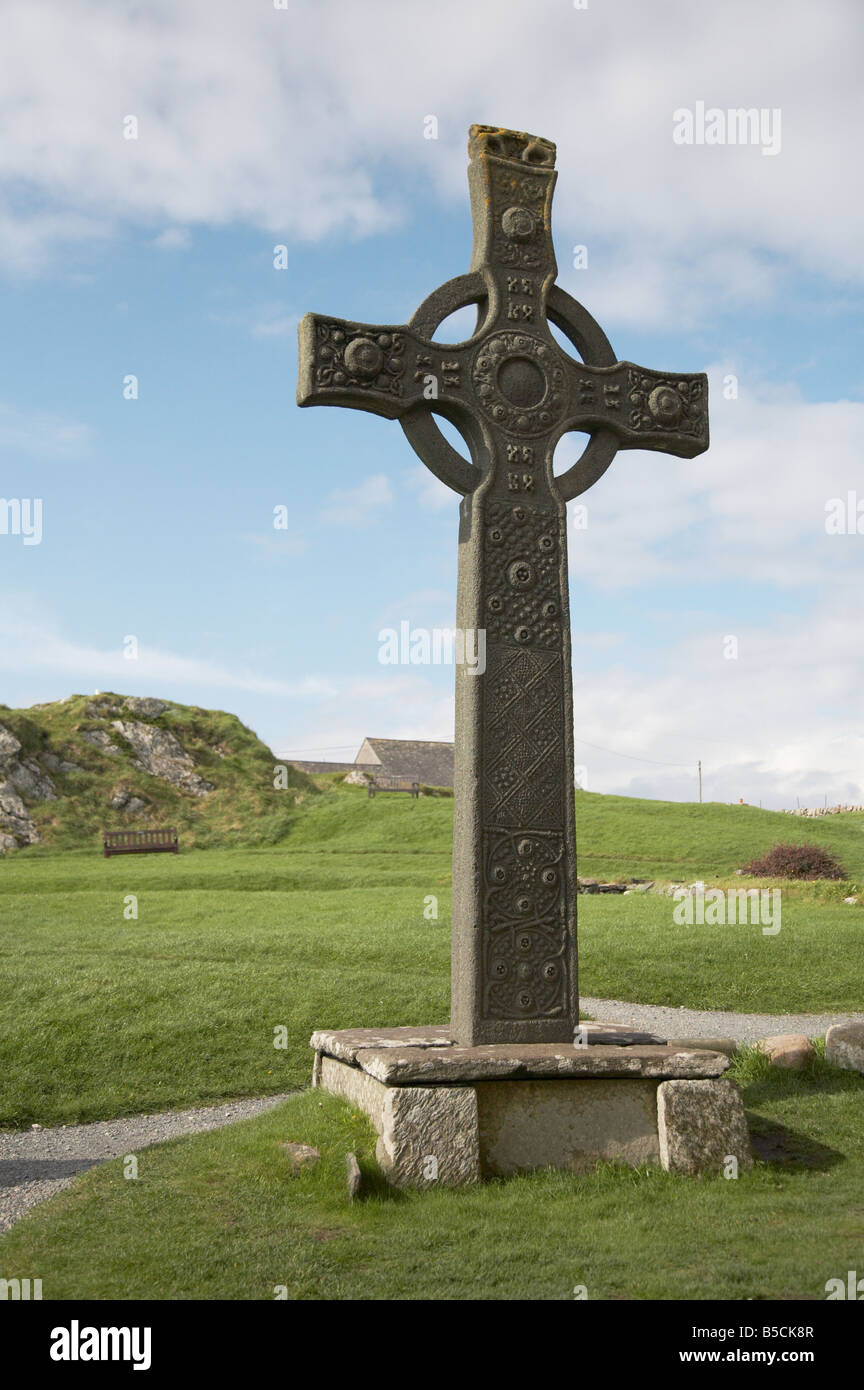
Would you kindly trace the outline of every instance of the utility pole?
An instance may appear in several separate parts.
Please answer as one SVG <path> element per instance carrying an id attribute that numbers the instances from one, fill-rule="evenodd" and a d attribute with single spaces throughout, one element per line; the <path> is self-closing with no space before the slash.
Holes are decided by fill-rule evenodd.
<path id="1" fill-rule="evenodd" d="M 701 760 L 699 760 L 697 765 L 698 771 L 698 798 L 700 805 L 702 802 L 702 767 Z"/>

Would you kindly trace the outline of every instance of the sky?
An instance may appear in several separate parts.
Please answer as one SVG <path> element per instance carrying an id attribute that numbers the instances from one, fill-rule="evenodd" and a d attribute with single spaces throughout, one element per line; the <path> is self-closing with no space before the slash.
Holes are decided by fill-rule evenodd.
<path id="1" fill-rule="evenodd" d="M 4 0 L 0 17 L 0 270 L 4 308 L 0 355 L 0 497 L 21 506 L 0 508 L 0 700 L 13 708 L 106 689 L 233 711 L 282 757 L 352 759 L 364 737 L 453 738 L 453 665 L 381 664 L 383 630 L 450 628 L 455 622 L 458 501 L 417 459 L 397 423 L 356 411 L 296 409 L 297 324 L 307 310 L 376 323 L 404 323 L 433 288 L 468 270 L 472 238 L 466 179 L 468 126 L 477 122 L 533 132 L 558 144 L 553 226 L 560 284 L 600 321 L 620 360 L 710 377 L 711 450 L 694 460 L 622 451 L 570 521 L 569 546 L 577 778 L 592 791 L 693 801 L 701 759 L 704 799 L 778 807 L 864 802 L 862 575 L 864 571 L 864 364 L 861 351 L 864 203 L 861 175 L 863 9 L 855 0 L 730 0 L 720 7 L 683 0 L 436 0 L 326 0 Z M 566 435 L 557 449 L 556 472 L 579 457 L 586 436 Z M 759 113 L 750 140 L 730 142 L 738 107 Z M 437 334 L 455 343 L 473 331 L 468 309 Z"/>

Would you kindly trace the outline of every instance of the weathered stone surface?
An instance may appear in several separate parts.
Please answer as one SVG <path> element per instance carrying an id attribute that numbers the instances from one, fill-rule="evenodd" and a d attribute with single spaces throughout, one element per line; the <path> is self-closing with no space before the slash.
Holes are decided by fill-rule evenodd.
<path id="1" fill-rule="evenodd" d="M 49 769 L 56 773 L 67 774 L 78 773 L 82 771 L 81 767 L 73 762 L 61 759 L 58 755 L 50 752 L 41 753 L 42 760 Z"/>
<path id="2" fill-rule="evenodd" d="M 828 1029 L 826 1036 L 826 1059 L 837 1066 L 864 1074 L 864 1024 L 851 1022 L 834 1025 Z"/>
<path id="3" fill-rule="evenodd" d="M 355 1056 L 356 1065 L 378 1080 L 392 1087 L 462 1083 L 508 1079 L 534 1079 L 575 1077 L 644 1077 L 648 1078 L 681 1077 L 713 1077 L 721 1075 L 729 1066 L 729 1059 L 724 1055 L 707 1051 L 683 1051 L 661 1046 L 632 1046 L 596 1045 L 563 1047 L 551 1044 L 502 1044 L 463 1048 L 453 1045 L 447 1048 L 396 1048 L 358 1049 Z"/>
<path id="4" fill-rule="evenodd" d="M 110 805 L 113 810 L 125 812 L 129 814 L 136 814 L 146 809 L 148 803 L 133 793 L 130 789 L 121 787 L 115 791 L 111 798 Z"/>
<path id="5" fill-rule="evenodd" d="M 346 1180 L 348 1201 L 352 1202 L 360 1196 L 362 1188 L 362 1173 L 355 1153 L 350 1152 L 346 1154 Z"/>
<path id="6" fill-rule="evenodd" d="M 359 1068 L 325 1055 L 321 1059 L 320 1086 L 359 1106 L 369 1117 L 379 1134 L 375 1157 L 391 1184 L 398 1187 L 458 1186 L 477 1181 L 480 1175 L 476 1096 L 473 1088 L 457 1086 L 387 1088 Z"/>
<path id="7" fill-rule="evenodd" d="M 321 1154 L 317 1148 L 296 1141 L 281 1141 L 279 1147 L 287 1157 L 292 1171 L 298 1174 L 302 1169 L 315 1166 L 320 1160 Z"/>
<path id="8" fill-rule="evenodd" d="M 371 1048 L 406 1047 L 442 1047 L 452 1045 L 449 1036 L 449 1027 L 445 1025 L 414 1028 L 404 1027 L 368 1029 L 320 1030 L 312 1034 L 309 1045 L 317 1052 L 322 1052 L 354 1064 L 358 1050 Z"/>
<path id="9" fill-rule="evenodd" d="M 10 782 L 0 782 L 0 829 L 3 833 L 4 851 L 24 845 L 39 843 L 40 838 L 37 827 L 20 796 Z M 8 844 L 11 839 L 13 844 Z"/>
<path id="10" fill-rule="evenodd" d="M 752 1167 L 749 1133 L 740 1094 L 736 1086 L 729 1080 L 696 1080 L 676 1079 L 661 1082 L 657 1093 L 660 1163 L 668 1171 L 690 1176 L 721 1172 L 728 1157 L 736 1158 L 740 1169 Z"/>
<path id="11" fill-rule="evenodd" d="M 21 747 L 20 741 L 4 726 L 0 724 L 0 767 L 3 767 L 16 759 Z"/>
<path id="12" fill-rule="evenodd" d="M 667 1045 L 680 1050 L 708 1050 L 714 1052 L 720 1052 L 731 1058 L 738 1049 L 739 1045 L 735 1039 L 720 1037 L 676 1037 L 667 1040 Z"/>
<path id="13" fill-rule="evenodd" d="M 765 1037 L 757 1042 L 757 1047 L 769 1057 L 771 1066 L 791 1070 L 799 1070 L 810 1064 L 816 1052 L 810 1039 L 805 1034 L 782 1034 Z"/>
<path id="14" fill-rule="evenodd" d="M 667 1082 L 654 1075 L 603 1072 L 601 1059 L 615 1053 L 633 1056 L 634 1049 L 599 1047 L 579 1051 L 593 1053 L 601 1070 L 576 1076 L 501 1078 L 487 1072 L 469 1085 L 448 1075 L 442 1082 L 417 1085 L 387 1085 L 363 1069 L 364 1055 L 360 1048 L 355 1065 L 321 1052 L 315 1054 L 318 1085 L 362 1108 L 380 1135 L 376 1155 L 390 1182 L 402 1187 L 424 1187 L 436 1182 L 457 1185 L 487 1176 L 549 1166 L 582 1172 L 600 1158 L 636 1164 L 661 1160 L 658 1095 Z M 672 1100 L 665 1164 L 683 1172 L 688 1162 L 701 1172 L 712 1157 L 705 1137 L 722 1135 L 722 1158 L 733 1152 L 743 1162 L 750 1154 L 727 1123 L 730 1113 L 744 1119 L 737 1091 L 712 1078 L 691 1080 L 694 1059 L 721 1071 L 729 1064 L 725 1055 L 643 1048 L 642 1052 L 665 1053 L 662 1068 L 701 1090 Z M 501 1053 L 502 1047 L 472 1049 L 412 1049 L 417 1056 L 452 1052 Z M 379 1048 L 377 1057 L 399 1056 L 399 1048 Z M 544 1044 L 515 1050 L 538 1052 Z M 649 1072 L 659 1063 L 642 1062 Z"/>
<path id="15" fill-rule="evenodd" d="M 601 1045 L 614 1045 L 627 1046 L 640 1044 L 665 1046 L 668 1042 L 664 1037 L 648 1032 L 629 1028 L 624 1025 L 605 1023 L 585 1022 L 579 1024 L 577 1036 L 582 1043 Z"/>
<path id="16" fill-rule="evenodd" d="M 376 1149 L 378 1162 L 391 1184 L 398 1187 L 462 1186 L 478 1181 L 481 1175 L 476 1091 L 473 1087 L 448 1086 L 444 1087 L 408 1087 L 386 1088 L 382 1128 Z"/>
<path id="17" fill-rule="evenodd" d="M 384 1102 L 387 1088 L 362 1070 L 345 1062 L 324 1054 L 318 1054 L 320 1061 L 316 1084 L 322 1089 L 342 1097 L 356 1105 L 368 1116 L 380 1136 L 382 1130 Z"/>
<path id="18" fill-rule="evenodd" d="M 373 779 L 372 774 L 363 771 L 353 770 L 343 778 L 344 783 L 348 785 L 367 787 Z"/>
<path id="19" fill-rule="evenodd" d="M 40 838 L 36 824 L 22 799 L 22 795 L 33 801 L 56 799 L 56 789 L 50 777 L 35 758 L 20 756 L 22 744 L 6 726 L 0 725 L 0 853 L 5 853 L 24 845 L 38 843 Z"/>
<path id="20" fill-rule="evenodd" d="M 149 697 L 137 697 L 129 696 L 124 699 L 123 707 L 131 712 L 144 718 L 156 718 L 166 711 L 169 707 L 168 703 L 158 699 Z"/>
<path id="21" fill-rule="evenodd" d="M 11 764 L 7 774 L 8 780 L 19 792 L 33 800 L 57 800 L 56 788 L 52 780 L 34 759 L 25 759 L 19 762 Z"/>
<path id="22" fill-rule="evenodd" d="M 551 226 L 555 145 L 526 133 L 477 124 L 469 132 L 469 179 L 475 236 L 471 272 L 434 291 L 406 325 L 371 325 L 308 313 L 299 326 L 298 404 L 355 407 L 398 420 L 420 459 L 444 482 L 461 495 L 457 629 L 486 634 L 486 671 L 481 681 L 462 663 L 456 663 L 456 704 L 452 986 L 452 1035 L 460 1045 L 570 1043 L 578 1021 L 573 721 L 567 553 L 567 503 L 599 479 L 619 447 L 645 447 L 691 458 L 709 447 L 705 375 L 658 372 L 620 361 L 594 318 L 555 285 L 557 270 Z M 465 343 L 443 347 L 435 342 L 436 329 L 450 313 L 472 301 L 483 305 L 476 332 Z M 586 430 L 591 437 L 582 458 L 560 476 L 553 476 L 553 454 L 562 432 Z M 465 460 L 446 442 L 428 409 L 431 404 L 476 443 L 474 461 Z M 580 363 L 560 352 L 549 319 L 579 348 Z"/>
<path id="23" fill-rule="evenodd" d="M 106 730 L 80 730 L 78 736 L 82 741 L 112 755 L 119 755 L 122 751 L 118 745 L 114 743 Z"/>
<path id="24" fill-rule="evenodd" d="M 595 1080 L 531 1081 L 484 1082 L 476 1086 L 482 1172 L 486 1176 L 501 1176 L 543 1167 L 589 1171 L 598 1159 L 616 1160 L 633 1166 L 659 1162 L 656 1080 Z"/>
<path id="25" fill-rule="evenodd" d="M 111 723 L 131 745 L 137 756 L 133 761 L 133 765 L 153 776 L 180 787 L 197 796 L 203 796 L 215 789 L 214 785 L 195 772 L 193 760 L 170 731 L 131 720 L 116 720 Z"/>

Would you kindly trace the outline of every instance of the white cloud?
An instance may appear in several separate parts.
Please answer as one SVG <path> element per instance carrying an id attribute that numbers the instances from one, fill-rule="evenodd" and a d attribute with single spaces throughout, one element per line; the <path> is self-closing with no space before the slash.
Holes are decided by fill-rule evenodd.
<path id="1" fill-rule="evenodd" d="M 177 227 L 171 227 L 166 229 L 154 238 L 154 244 L 161 249 L 186 251 L 191 246 L 192 242 L 191 234 L 187 228 Z"/>
<path id="2" fill-rule="evenodd" d="M 145 640 L 140 640 L 137 660 L 126 659 L 119 644 L 114 650 L 81 643 L 58 632 L 54 624 L 36 612 L 21 612 L 20 596 L 8 595 L 0 607 L 0 670 L 13 675 L 48 672 L 55 676 L 72 676 L 81 679 L 90 689 L 95 681 L 106 688 L 112 684 L 146 686 L 152 689 L 166 685 L 186 687 L 190 699 L 203 687 L 215 687 L 273 696 L 317 697 L 333 694 L 332 682 L 313 676 L 294 683 L 272 679 L 250 671 L 230 670 L 206 659 L 181 655 L 152 646 Z"/>
<path id="3" fill-rule="evenodd" d="M 574 694 L 577 762 L 588 766 L 588 790 L 696 800 L 696 759 L 702 759 L 705 800 L 759 802 L 774 808 L 794 808 L 796 795 L 804 806 L 840 802 L 864 803 L 864 729 L 859 692 L 864 684 L 864 655 L 859 640 L 858 605 L 851 596 L 846 603 L 824 600 L 805 615 L 775 621 L 771 626 L 737 625 L 738 659 L 725 659 L 723 624 L 706 621 L 700 634 L 687 634 L 661 654 L 661 673 L 648 676 L 623 659 L 615 666 L 580 677 L 578 636 L 574 641 Z M 639 758 L 687 766 L 651 765 Z"/>
<path id="4" fill-rule="evenodd" d="M 454 705 L 451 690 L 443 690 L 417 669 L 383 668 L 380 677 L 352 678 L 341 684 L 337 695 L 318 701 L 311 716 L 304 714 L 293 720 L 289 743 L 287 737 L 276 738 L 270 742 L 277 755 L 350 762 L 366 736 L 450 741 L 453 737 Z"/>
<path id="5" fill-rule="evenodd" d="M 91 0 L 8 0 L 4 16 L 1 175 L 17 193 L 0 220 L 0 253 L 17 266 L 55 259 L 58 239 L 100 236 L 127 219 L 145 226 L 244 223 L 292 240 L 373 233 L 406 214 L 415 182 L 427 179 L 445 198 L 465 200 L 465 134 L 472 120 L 496 121 L 551 137 L 560 148 L 556 225 L 560 248 L 588 244 L 591 265 L 604 271 L 592 302 L 598 312 L 649 323 L 675 312 L 685 324 L 711 303 L 764 300 L 781 290 L 787 266 L 860 286 L 864 192 L 856 170 L 864 91 L 859 78 L 862 14 L 855 0 L 839 0 L 816 11 L 804 0 L 734 0 L 715 8 L 671 0 L 661 7 L 625 0 L 576 9 L 559 0 L 439 1 L 419 43 L 396 0 L 295 1 L 285 10 L 221 0 L 152 0 L 148 7 L 106 6 Z M 700 101 L 721 107 L 781 108 L 783 150 L 770 160 L 750 146 L 675 145 L 672 112 Z M 131 113 L 139 120 L 138 140 L 124 140 L 121 122 Z M 423 140 L 424 117 L 438 116 L 439 140 Z M 390 194 L 393 176 L 405 182 L 402 198 Z"/>
<path id="6" fill-rule="evenodd" d="M 627 587 L 657 580 L 762 583 L 805 590 L 824 580 L 836 588 L 861 585 L 864 536 L 826 535 L 826 503 L 855 489 L 864 501 L 861 460 L 864 443 L 864 403 L 847 401 L 812 403 L 802 399 L 795 388 L 742 380 L 738 400 L 724 400 L 720 385 L 729 367 L 710 369 L 711 448 L 705 455 L 686 461 L 639 451 L 619 453 L 600 482 L 579 503 L 587 507 L 587 527 L 570 533 L 570 573 L 604 588 Z M 573 436 L 566 442 L 567 462 L 581 451 L 585 438 Z"/>
<path id="7" fill-rule="evenodd" d="M 91 430 L 87 425 L 63 419 L 47 413 L 30 413 L 6 404 L 0 404 L 0 447 L 6 456 L 4 461 L 7 467 L 17 453 L 47 461 L 77 460 L 87 453 L 91 442 Z"/>
<path id="8" fill-rule="evenodd" d="M 335 489 L 329 493 L 320 517 L 321 521 L 330 524 L 361 524 L 369 521 L 372 515 L 379 507 L 392 505 L 393 496 L 389 481 L 385 474 L 371 475 L 354 489 Z"/>

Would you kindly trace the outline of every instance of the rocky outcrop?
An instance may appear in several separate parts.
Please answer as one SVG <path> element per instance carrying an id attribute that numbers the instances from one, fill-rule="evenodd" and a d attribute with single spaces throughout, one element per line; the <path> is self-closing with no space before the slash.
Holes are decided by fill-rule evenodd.
<path id="1" fill-rule="evenodd" d="M 96 690 L 20 710 L 0 704 L 0 863 L 5 853 L 41 843 L 51 846 L 101 848 L 102 833 L 113 828 L 178 827 L 188 844 L 236 843 L 240 839 L 268 843 L 276 830 L 288 835 L 295 802 L 318 793 L 315 784 L 289 764 L 279 796 L 273 795 L 273 752 L 234 716 L 168 700 Z M 237 822 L 226 811 L 237 802 Z"/>
<path id="2" fill-rule="evenodd" d="M 111 809 L 129 814 L 138 814 L 147 808 L 149 804 L 146 800 L 138 796 L 127 787 L 119 787 L 113 792 L 110 802 Z"/>
<path id="3" fill-rule="evenodd" d="M 204 796 L 215 789 L 214 784 L 207 781 L 194 771 L 194 762 L 173 734 L 161 728 L 132 720 L 113 720 L 112 725 L 132 747 L 136 756 L 132 761 L 134 766 L 152 776 L 160 778 L 197 796 Z"/>
<path id="4" fill-rule="evenodd" d="M 57 800 L 57 792 L 53 781 L 34 759 L 24 759 L 12 765 L 7 775 L 8 781 L 21 793 L 33 800 Z"/>
<path id="5" fill-rule="evenodd" d="M 4 726 L 0 725 L 0 769 L 16 759 L 21 747 L 20 741 Z"/>
<path id="6" fill-rule="evenodd" d="M 78 734 L 81 740 L 105 752 L 119 755 L 122 751 L 117 744 L 112 741 L 110 735 L 104 730 L 80 730 Z"/>
<path id="7" fill-rule="evenodd" d="M 168 703 L 158 699 L 149 697 L 130 697 L 124 698 L 123 707 L 130 712 L 146 719 L 156 718 L 170 708 Z"/>
<path id="8" fill-rule="evenodd" d="M 50 771 L 63 774 L 76 773 L 80 773 L 83 769 L 78 765 L 70 761 L 62 759 L 57 755 L 53 753 L 47 752 L 42 755 L 42 760 Z"/>
<path id="9" fill-rule="evenodd" d="M 372 774 L 361 771 L 351 771 L 343 780 L 345 784 L 358 786 L 367 787 L 373 779 Z"/>
<path id="10" fill-rule="evenodd" d="M 40 838 L 36 826 L 20 796 L 9 783 L 0 781 L 0 851 L 4 852 L 18 848 L 22 845 L 38 843 Z"/>
<path id="11" fill-rule="evenodd" d="M 21 742 L 4 726 L 0 725 L 0 853 L 17 848 L 22 845 L 38 843 L 40 839 L 37 828 L 22 798 L 21 793 L 35 800 L 55 800 L 58 794 L 51 779 L 33 758 L 20 758 Z"/>

